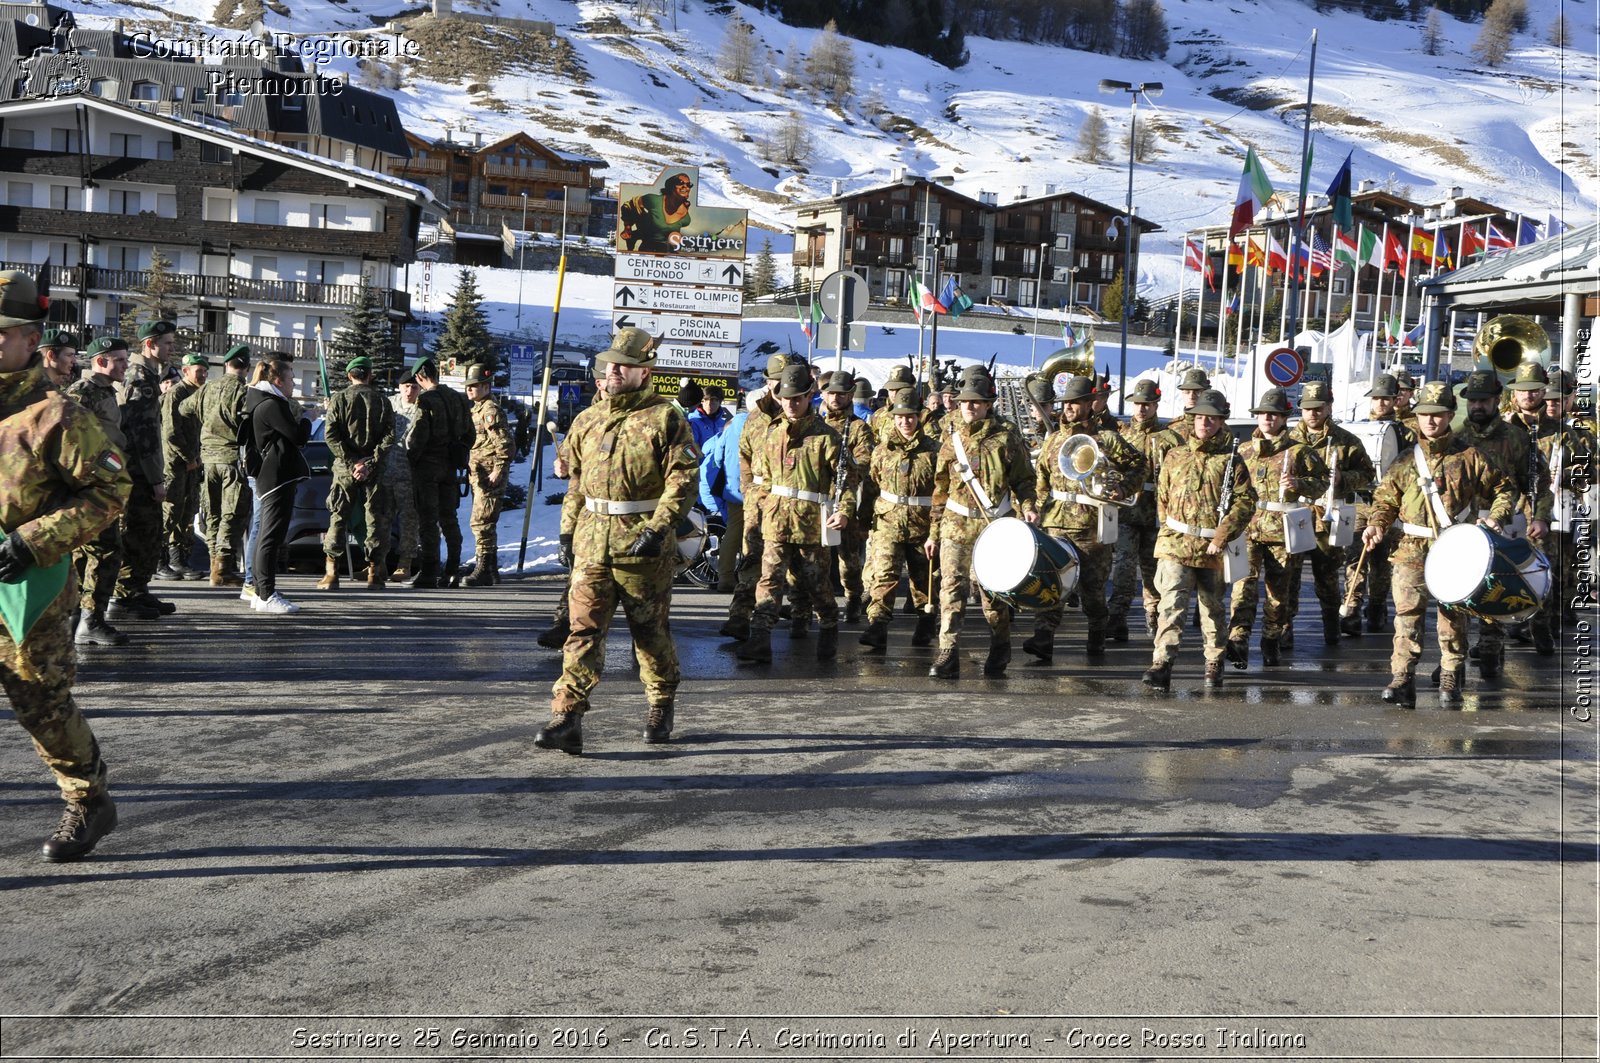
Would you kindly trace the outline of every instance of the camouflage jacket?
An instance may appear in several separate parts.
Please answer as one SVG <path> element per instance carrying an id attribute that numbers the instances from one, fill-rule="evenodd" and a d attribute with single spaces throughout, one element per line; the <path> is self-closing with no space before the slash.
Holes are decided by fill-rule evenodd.
<path id="1" fill-rule="evenodd" d="M 1165 430 L 1162 444 L 1165 450 L 1170 450 L 1186 443 L 1193 438 L 1193 413 L 1185 412 L 1178 417 L 1169 422 Z"/>
<path id="2" fill-rule="evenodd" d="M 122 408 L 122 428 L 128 444 L 126 449 L 134 481 L 154 486 L 165 483 L 165 465 L 162 445 L 159 404 L 162 369 L 155 359 L 136 353 L 130 357 L 125 379 L 118 389 L 118 401 Z"/>
<path id="3" fill-rule="evenodd" d="M 41 567 L 50 567 L 91 540 L 116 519 L 126 505 L 132 483 L 123 455 L 108 439 L 97 416 L 59 392 L 51 382 L 37 354 L 26 368 L 13 373 L 0 373 L 0 530 L 19 535 Z"/>
<path id="4" fill-rule="evenodd" d="M 371 459 L 380 466 L 389 450 L 395 444 L 395 420 L 393 410 L 387 400 L 376 387 L 369 384 L 353 384 L 334 394 L 329 402 L 325 417 L 325 438 L 337 466 L 347 471 L 361 460 Z"/>
<path id="5" fill-rule="evenodd" d="M 1114 429 L 1098 428 L 1099 418 L 1092 418 L 1085 424 L 1060 424 L 1046 437 L 1035 464 L 1036 495 L 1041 511 L 1040 525 L 1045 528 L 1065 530 L 1073 542 L 1092 545 L 1098 542 L 1096 535 L 1100 518 L 1098 506 L 1077 501 L 1080 496 L 1087 497 L 1089 484 L 1076 483 L 1064 477 L 1058 465 L 1062 445 L 1074 434 L 1083 433 L 1093 435 L 1106 460 L 1107 469 L 1100 479 L 1105 498 L 1125 501 L 1140 492 L 1144 483 L 1145 461 L 1142 452 Z M 1073 496 L 1065 499 L 1056 494 Z"/>
<path id="6" fill-rule="evenodd" d="M 872 432 L 874 446 L 881 443 L 898 434 L 893 425 L 892 405 L 887 405 L 873 412 L 867 423 Z M 926 409 L 920 409 L 918 415 L 920 433 L 937 442 L 941 437 L 943 418 Z"/>
<path id="7" fill-rule="evenodd" d="M 1553 488 L 1552 478 L 1554 473 L 1552 457 L 1564 434 L 1564 428 L 1558 419 L 1549 417 L 1540 410 L 1533 424 L 1516 409 L 1507 413 L 1504 419 L 1513 431 L 1519 429 L 1528 434 L 1539 451 L 1545 466 L 1542 476 L 1542 493 L 1549 494 Z M 1553 498 L 1552 494 L 1552 511 L 1553 515 Z"/>
<path id="8" fill-rule="evenodd" d="M 1116 416 L 1110 412 L 1109 408 L 1091 416 L 1090 422 L 1095 432 L 1106 431 L 1120 431 L 1123 426 Z"/>
<path id="9" fill-rule="evenodd" d="M 822 416 L 823 421 L 845 440 L 851 461 L 855 464 L 861 477 L 865 478 L 870 465 L 875 440 L 868 424 L 850 410 L 843 414 Z"/>
<path id="10" fill-rule="evenodd" d="M 1477 512 L 1488 508 L 1490 519 L 1503 525 L 1514 513 L 1516 493 L 1512 481 L 1489 463 L 1459 432 L 1449 432 L 1437 440 L 1420 439 L 1415 447 L 1420 449 L 1451 523 L 1475 521 Z M 1375 492 L 1367 524 L 1385 533 L 1397 521 L 1422 529 L 1432 529 L 1439 523 L 1420 483 L 1413 455 L 1395 463 Z M 1394 549 L 1391 563 L 1420 566 L 1434 537 L 1407 532 Z"/>
<path id="11" fill-rule="evenodd" d="M 118 403 L 116 385 L 108 378 L 91 373 L 70 384 L 66 393 L 96 416 L 105 437 L 126 456 L 127 441 L 121 426 L 121 407 Z"/>
<path id="12" fill-rule="evenodd" d="M 200 426 L 197 418 L 191 413 L 183 413 L 182 406 L 184 401 L 196 393 L 199 389 L 185 381 L 180 381 L 160 398 L 161 427 L 164 455 L 169 476 L 188 469 L 189 464 L 200 462 Z"/>
<path id="13" fill-rule="evenodd" d="M 763 505 L 762 533 L 765 541 L 796 544 L 822 544 L 822 506 L 813 498 L 789 497 L 779 491 L 797 491 L 825 497 L 848 519 L 856 518 L 856 490 L 860 477 L 858 467 L 845 455 L 842 491 L 838 482 L 840 456 L 843 445 L 841 435 L 812 412 L 791 423 L 783 418 L 768 431 L 761 460 L 769 478 L 767 499 Z"/>
<path id="14" fill-rule="evenodd" d="M 1205 552 L 1215 536 L 1185 534 L 1165 523 L 1171 519 L 1197 529 L 1218 529 L 1223 541 L 1230 541 L 1248 529 L 1258 499 L 1247 468 L 1233 456 L 1233 437 L 1224 429 L 1204 442 L 1195 437 L 1169 451 L 1162 462 L 1157 489 L 1158 538 L 1154 549 L 1155 557 L 1174 560 L 1188 567 L 1221 570 L 1221 556 Z M 1232 474 L 1233 492 L 1228 510 L 1218 519 L 1225 477 Z"/>
<path id="15" fill-rule="evenodd" d="M 1249 439 L 1239 446 L 1239 457 L 1249 471 L 1257 499 L 1257 508 L 1248 530 L 1251 541 L 1274 544 L 1284 543 L 1282 511 L 1265 508 L 1270 504 L 1297 505 L 1303 500 L 1320 496 L 1327 490 L 1328 470 L 1314 451 L 1296 441 L 1286 430 L 1270 440 L 1257 428 Z M 1291 480 L 1286 491 L 1281 488 L 1281 476 L 1287 465 Z"/>
<path id="16" fill-rule="evenodd" d="M 1335 499 L 1351 504 L 1369 497 L 1376 480 L 1376 470 L 1361 440 L 1346 429 L 1328 421 L 1321 432 L 1312 432 L 1302 419 L 1289 430 L 1292 442 L 1313 449 L 1321 460 L 1328 476 L 1334 479 Z M 1319 506 L 1316 512 L 1316 529 L 1319 535 L 1326 534 L 1325 514 Z M 1319 503 L 1326 501 L 1325 494 L 1310 499 Z"/>
<path id="17" fill-rule="evenodd" d="M 473 403 L 472 414 L 475 436 L 471 452 L 470 467 L 474 473 L 492 482 L 504 483 L 512 458 L 512 440 L 508 418 L 499 405 L 491 398 L 486 397 Z"/>
<path id="18" fill-rule="evenodd" d="M 225 373 L 220 377 L 209 381 L 180 404 L 180 413 L 194 416 L 200 427 L 200 458 L 207 464 L 233 464 L 239 461 L 240 431 L 245 422 L 244 401 L 248 386 L 244 378 Z"/>
<path id="19" fill-rule="evenodd" d="M 892 436 L 877 445 L 871 454 L 870 477 L 879 491 L 873 509 L 873 534 L 899 542 L 913 542 L 919 545 L 929 537 L 932 505 L 909 505 L 893 502 L 883 496 L 885 492 L 904 498 L 932 498 L 939 445 L 919 431 L 909 441 L 895 431 Z"/>
<path id="20" fill-rule="evenodd" d="M 665 557 L 673 552 L 673 534 L 691 507 L 699 473 L 700 455 L 686 418 L 671 401 L 646 390 L 619 395 L 597 402 L 574 419 L 563 445 L 569 466 L 569 486 L 561 511 L 560 535 L 572 535 L 578 563 L 609 564 L 623 558 L 646 527 L 666 534 Z M 625 514 L 595 512 L 599 502 L 642 502 L 659 499 L 653 511 Z"/>
<path id="21" fill-rule="evenodd" d="M 963 544 L 973 543 L 989 523 L 968 485 L 963 481 L 953 440 L 959 432 L 971 469 L 995 510 L 994 515 L 1020 515 L 1020 511 L 1034 503 L 1037 482 L 1026 445 L 1011 424 L 990 417 L 968 424 L 959 416 L 950 420 L 951 430 L 942 436 L 935 474 L 932 520 L 940 538 Z M 965 507 L 968 516 L 956 511 L 953 505 Z"/>
<path id="22" fill-rule="evenodd" d="M 770 393 L 758 398 L 743 426 L 738 444 L 741 486 L 747 509 L 753 505 L 759 508 L 766 495 L 767 472 L 764 464 L 766 436 L 776 423 L 783 420 L 776 401 Z"/>
<path id="23" fill-rule="evenodd" d="M 1518 495 L 1516 506 L 1530 521 L 1536 519 L 1549 521 L 1552 509 L 1549 469 L 1542 454 L 1532 447 L 1527 429 L 1515 427 L 1496 417 L 1481 431 L 1468 419 L 1457 432 L 1466 444 L 1474 448 L 1494 468 L 1509 479 Z"/>
<path id="24" fill-rule="evenodd" d="M 1177 442 L 1176 437 L 1166 431 L 1164 423 L 1154 417 L 1146 421 L 1132 420 L 1121 428 L 1122 436 L 1143 454 L 1145 461 L 1142 481 L 1136 504 L 1121 514 L 1121 522 L 1140 527 L 1152 527 L 1155 522 L 1155 482 L 1162 458 Z"/>

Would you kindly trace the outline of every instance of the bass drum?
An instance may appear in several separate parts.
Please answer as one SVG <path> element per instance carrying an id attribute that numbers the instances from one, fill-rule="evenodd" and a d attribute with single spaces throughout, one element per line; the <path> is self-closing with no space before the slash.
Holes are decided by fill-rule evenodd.
<path id="1" fill-rule="evenodd" d="M 1077 587 L 1079 562 L 1075 549 L 1066 539 L 1051 536 L 1036 526 L 1016 518 L 1004 517 L 994 520 L 980 535 L 973 548 L 973 576 L 982 588 L 991 595 L 1013 606 L 1040 609 L 1053 607 Z"/>
<path id="2" fill-rule="evenodd" d="M 1444 607 L 1465 612 L 1489 622 L 1513 624 L 1531 619 L 1549 595 L 1552 583 L 1549 561 L 1528 539 L 1512 539 L 1475 524 L 1456 524 L 1444 529 L 1426 556 L 1423 576 L 1428 592 Z"/>
<path id="3" fill-rule="evenodd" d="M 1360 440 L 1364 449 L 1376 468 L 1380 481 L 1400 455 L 1400 434 L 1397 424 L 1392 421 L 1369 421 L 1344 423 L 1340 425 Z"/>

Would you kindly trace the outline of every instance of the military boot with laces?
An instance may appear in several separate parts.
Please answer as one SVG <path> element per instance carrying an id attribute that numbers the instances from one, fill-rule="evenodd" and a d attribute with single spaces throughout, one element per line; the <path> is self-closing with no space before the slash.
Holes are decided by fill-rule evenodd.
<path id="1" fill-rule="evenodd" d="M 644 741 L 653 744 L 669 742 L 674 723 L 674 703 L 670 701 L 650 705 L 647 713 L 646 724 L 643 734 Z"/>
<path id="2" fill-rule="evenodd" d="M 1454 670 L 1441 673 L 1439 687 L 1439 701 L 1441 706 L 1459 706 L 1462 702 L 1462 670 Z"/>
<path id="3" fill-rule="evenodd" d="M 838 626 L 819 628 L 816 652 L 816 656 L 819 661 L 826 661 L 833 660 L 837 656 L 838 640 Z"/>
<path id="4" fill-rule="evenodd" d="M 1280 647 L 1278 638 L 1263 636 L 1260 642 L 1260 646 L 1262 657 L 1263 666 L 1278 666 L 1281 662 Z"/>
<path id="5" fill-rule="evenodd" d="M 338 568 L 338 558 L 330 556 L 325 556 L 325 571 L 323 577 L 315 585 L 315 589 L 324 591 L 331 590 L 339 590 L 340 580 Z"/>
<path id="6" fill-rule="evenodd" d="M 99 840 L 113 831 L 117 824 L 116 808 L 108 794 L 103 792 L 80 802 L 69 802 L 56 831 L 42 844 L 42 853 L 45 859 L 52 862 L 65 862 L 79 859 L 92 851 Z"/>
<path id="7" fill-rule="evenodd" d="M 937 612 L 927 611 L 922 611 L 918 616 L 916 625 L 912 634 L 911 643 L 913 647 L 925 647 L 931 645 L 938 631 L 939 616 Z"/>
<path id="8" fill-rule="evenodd" d="M 1363 628 L 1361 614 L 1356 611 L 1347 616 L 1341 616 L 1340 623 L 1340 634 L 1345 637 L 1361 637 Z"/>
<path id="9" fill-rule="evenodd" d="M 1009 637 L 1003 639 L 991 638 L 991 645 L 984 666 L 983 671 L 986 676 L 994 677 L 1003 676 L 1012 658 L 1012 649 Z"/>
<path id="10" fill-rule="evenodd" d="M 1207 661 L 1205 665 L 1204 678 L 1204 685 L 1206 689 L 1214 690 L 1222 688 L 1223 682 L 1223 661 L 1219 659 L 1214 661 Z"/>
<path id="11" fill-rule="evenodd" d="M 1481 677 L 1485 679 L 1497 679 L 1502 672 L 1504 649 L 1497 646 L 1494 650 L 1480 648 L 1477 664 Z"/>
<path id="12" fill-rule="evenodd" d="M 888 622 L 884 620 L 877 620 L 869 623 L 859 636 L 857 641 L 862 645 L 874 649 L 881 650 L 886 648 L 888 639 Z"/>
<path id="13" fill-rule="evenodd" d="M 1022 644 L 1024 652 L 1044 662 L 1049 662 L 1053 660 L 1054 641 L 1054 631 L 1037 630 L 1034 634 Z"/>
<path id="14" fill-rule="evenodd" d="M 1144 674 L 1141 681 L 1143 685 L 1155 690 L 1165 691 L 1170 689 L 1170 677 L 1172 666 L 1170 662 L 1154 663 Z"/>
<path id="15" fill-rule="evenodd" d="M 951 679 L 958 678 L 960 673 L 960 662 L 958 652 L 954 647 L 940 650 L 928 672 L 929 677 Z"/>
<path id="16" fill-rule="evenodd" d="M 108 623 L 102 611 L 95 610 L 83 615 L 78 624 L 74 636 L 74 641 L 77 645 L 120 646 L 128 643 L 129 637 Z"/>
<path id="17" fill-rule="evenodd" d="M 1416 705 L 1416 697 L 1414 681 L 1410 676 L 1395 676 L 1381 694 L 1383 702 L 1397 705 L 1403 708 L 1414 709 Z"/>
<path id="18" fill-rule="evenodd" d="M 1248 662 L 1248 646 L 1244 638 L 1230 639 L 1225 643 L 1224 652 L 1226 661 L 1239 670 L 1247 669 Z"/>
<path id="19" fill-rule="evenodd" d="M 771 647 L 772 633 L 770 629 L 752 629 L 750 636 L 737 647 L 736 654 L 739 660 L 757 663 L 769 663 L 773 660 Z"/>
<path id="20" fill-rule="evenodd" d="M 540 748 L 555 750 L 576 756 L 582 753 L 581 713 L 572 712 L 557 716 L 537 733 L 533 743 Z"/>

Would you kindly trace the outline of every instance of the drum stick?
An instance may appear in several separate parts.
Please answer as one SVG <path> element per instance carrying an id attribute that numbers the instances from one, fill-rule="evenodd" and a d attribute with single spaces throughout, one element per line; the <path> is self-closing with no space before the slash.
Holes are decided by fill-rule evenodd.
<path id="1" fill-rule="evenodd" d="M 934 602 L 932 598 L 932 591 L 934 568 L 934 558 L 926 558 L 927 566 L 927 586 L 926 590 L 924 611 L 928 613 L 934 613 Z"/>
<path id="2" fill-rule="evenodd" d="M 1365 581 L 1366 575 L 1365 567 L 1370 547 L 1364 543 L 1362 553 L 1359 559 L 1355 570 L 1347 584 L 1344 600 L 1340 606 L 1340 617 L 1349 617 L 1355 615 L 1358 607 L 1359 597 Z"/>

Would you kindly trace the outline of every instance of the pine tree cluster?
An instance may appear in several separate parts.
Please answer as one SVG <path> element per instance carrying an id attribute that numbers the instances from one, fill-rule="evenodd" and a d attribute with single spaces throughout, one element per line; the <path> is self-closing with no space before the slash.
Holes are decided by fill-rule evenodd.
<path id="1" fill-rule="evenodd" d="M 957 67 L 966 62 L 965 32 L 952 0 L 754 0 L 751 6 L 769 13 L 791 25 L 819 28 L 833 21 L 841 34 L 873 44 L 902 47 L 927 56 L 951 68 Z"/>

